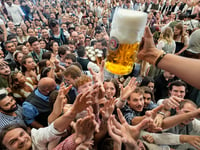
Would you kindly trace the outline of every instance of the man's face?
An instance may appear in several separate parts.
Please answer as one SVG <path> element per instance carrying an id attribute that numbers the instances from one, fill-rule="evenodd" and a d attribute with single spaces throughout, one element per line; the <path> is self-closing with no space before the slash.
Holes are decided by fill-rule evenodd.
<path id="1" fill-rule="evenodd" d="M 64 76 L 65 83 L 68 85 L 72 84 L 73 86 L 75 83 L 75 79 L 73 79 L 70 75 L 68 76 Z"/>
<path id="2" fill-rule="evenodd" d="M 6 147 L 9 150 L 27 150 L 31 149 L 32 143 L 31 138 L 25 130 L 21 128 L 16 128 L 12 130 L 7 132 L 4 137 L 2 142 Z"/>
<path id="3" fill-rule="evenodd" d="M 0 75 L 7 76 L 9 76 L 11 72 L 10 67 L 7 65 L 1 65 L 0 68 Z"/>
<path id="4" fill-rule="evenodd" d="M 68 67 L 73 63 L 72 59 L 65 59 L 65 63 L 66 67 Z"/>
<path id="5" fill-rule="evenodd" d="M 82 34 L 81 34 L 77 37 L 79 38 L 79 42 L 80 44 L 84 44 L 85 42 L 85 36 Z"/>
<path id="6" fill-rule="evenodd" d="M 171 97 L 172 96 L 176 96 L 182 98 L 184 98 L 186 93 L 185 92 L 186 88 L 185 90 L 185 86 L 172 86 L 172 90 L 170 92 Z"/>
<path id="7" fill-rule="evenodd" d="M 132 93 L 129 100 L 127 101 L 129 106 L 131 106 L 129 107 L 135 111 L 140 112 L 142 111 L 144 106 L 144 102 L 143 95 L 139 93 Z"/>
<path id="8" fill-rule="evenodd" d="M 148 107 L 149 103 L 150 105 L 151 99 L 151 94 L 147 93 L 144 93 L 144 108 Z"/>
<path id="9" fill-rule="evenodd" d="M 11 0 L 6 0 L 6 2 L 10 7 L 12 4 Z"/>
<path id="10" fill-rule="evenodd" d="M 90 82 L 88 82 L 78 87 L 78 93 L 79 93 L 89 90 L 92 86 L 92 81 Z"/>
<path id="11" fill-rule="evenodd" d="M 191 112 L 196 110 L 197 108 L 191 104 L 190 103 L 186 103 L 182 109 L 181 110 L 177 110 L 177 114 L 182 114 Z M 185 120 L 179 125 L 186 125 L 190 123 L 192 121 L 193 121 L 194 118 L 189 118 L 191 119 Z"/>
<path id="12" fill-rule="evenodd" d="M 167 81 L 174 78 L 175 76 L 175 75 L 169 72 L 165 71 L 164 71 L 163 75 L 164 75 L 166 81 Z"/>
<path id="13" fill-rule="evenodd" d="M 40 51 L 40 43 L 37 41 L 34 42 L 34 44 L 33 42 L 31 46 L 33 50 L 37 53 L 41 52 Z"/>
<path id="14" fill-rule="evenodd" d="M 3 113 L 11 113 L 17 110 L 18 108 L 16 104 L 16 101 L 12 98 L 14 97 L 8 96 L 7 96 L 1 100 L 0 101 L 0 111 Z"/>
<path id="15" fill-rule="evenodd" d="M 14 53 L 16 50 L 16 45 L 15 47 L 14 43 L 7 43 L 6 46 L 6 50 L 10 52 L 10 53 Z"/>
<path id="16" fill-rule="evenodd" d="M 48 38 L 49 37 L 48 32 L 48 30 L 47 29 L 43 29 L 41 32 L 43 38 Z"/>

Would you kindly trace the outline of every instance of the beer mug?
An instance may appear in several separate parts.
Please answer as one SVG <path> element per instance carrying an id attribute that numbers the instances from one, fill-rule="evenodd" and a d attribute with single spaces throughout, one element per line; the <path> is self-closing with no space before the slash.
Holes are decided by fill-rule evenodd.
<path id="1" fill-rule="evenodd" d="M 136 61 L 137 57 L 137 53 L 139 46 L 141 40 L 143 35 L 147 20 L 147 14 L 143 12 L 136 11 L 125 9 L 119 8 L 114 11 L 116 12 L 115 13 L 113 19 L 111 28 L 109 46 L 106 60 L 105 64 L 105 68 L 110 72 L 114 74 L 121 75 L 126 75 L 132 72 L 133 66 Z"/>

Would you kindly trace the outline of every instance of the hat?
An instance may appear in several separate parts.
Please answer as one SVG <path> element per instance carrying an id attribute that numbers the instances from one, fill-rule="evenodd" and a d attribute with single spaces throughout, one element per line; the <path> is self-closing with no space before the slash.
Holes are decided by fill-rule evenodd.
<path id="1" fill-rule="evenodd" d="M 200 52 L 200 29 L 199 29 L 195 31 L 191 34 L 189 42 L 189 45 L 187 51 L 188 51 L 195 54 L 199 54 Z"/>

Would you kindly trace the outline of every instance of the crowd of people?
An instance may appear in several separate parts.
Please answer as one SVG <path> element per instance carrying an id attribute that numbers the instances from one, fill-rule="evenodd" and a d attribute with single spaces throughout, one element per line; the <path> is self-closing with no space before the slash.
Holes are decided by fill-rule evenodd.
<path id="1" fill-rule="evenodd" d="M 200 36 L 200 2 L 195 0 L 102 0 L 3 0 L 0 3 L 0 149 L 5 150 L 87 150 L 91 149 L 104 150 L 171 150 L 175 149 L 182 150 L 200 149 L 200 108 L 200 84 L 199 80 Z M 140 44 L 136 62 L 131 73 L 123 76 L 110 73 L 104 67 L 107 52 L 109 48 L 109 39 L 113 16 L 117 8 L 129 9 L 146 12 L 148 16 L 143 38 Z"/>

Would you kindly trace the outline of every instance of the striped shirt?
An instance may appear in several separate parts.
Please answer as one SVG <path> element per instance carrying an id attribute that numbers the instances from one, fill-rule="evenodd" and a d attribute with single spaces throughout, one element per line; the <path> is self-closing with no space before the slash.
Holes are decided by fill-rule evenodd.
<path id="1" fill-rule="evenodd" d="M 0 112 L 0 128 L 2 128 L 6 126 L 7 125 L 14 124 L 18 124 L 25 125 L 25 123 L 23 119 L 22 111 L 22 107 L 18 105 L 17 104 L 18 108 L 15 112 L 16 114 L 16 116 L 12 116 L 4 114 L 5 113 Z"/>

